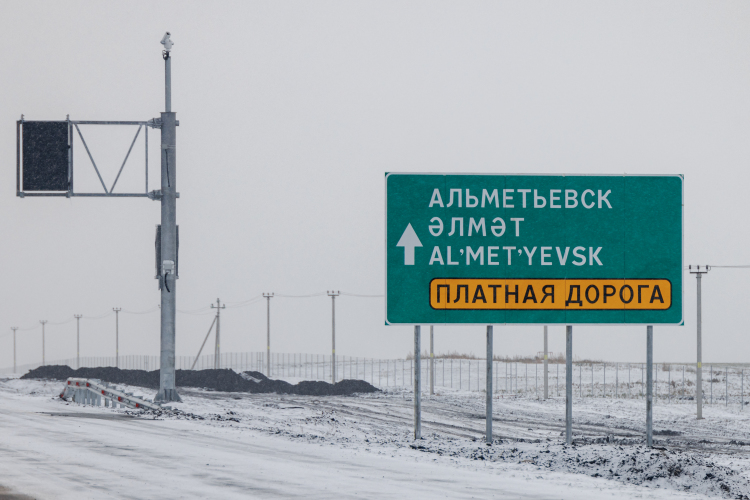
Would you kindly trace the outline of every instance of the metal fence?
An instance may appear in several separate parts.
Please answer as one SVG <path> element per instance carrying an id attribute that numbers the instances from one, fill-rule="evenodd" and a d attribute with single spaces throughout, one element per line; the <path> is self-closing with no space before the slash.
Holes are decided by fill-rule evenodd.
<path id="1" fill-rule="evenodd" d="M 573 392 L 576 397 L 607 398 L 644 398 L 646 376 L 644 363 L 573 363 Z M 380 359 L 337 355 L 336 360 L 337 381 L 344 379 L 362 379 L 380 388 L 402 389 L 413 385 L 413 359 Z M 523 362 L 493 361 L 493 392 L 504 397 L 543 398 L 543 362 Z M 441 358 L 434 358 L 435 391 L 465 391 L 484 392 L 486 388 L 486 361 L 482 359 Z M 271 378 L 287 379 L 291 382 L 299 380 L 318 380 L 331 381 L 331 355 L 296 353 L 271 353 Z M 744 404 L 744 372 L 747 367 L 722 364 L 703 364 L 705 403 Z M 661 363 L 654 365 L 654 399 L 673 403 L 688 402 L 695 399 L 695 364 L 673 364 Z M 261 352 L 222 353 L 218 367 L 241 371 L 257 371 L 266 375 L 266 352 Z M 122 369 L 155 370 L 159 368 L 159 356 L 127 355 L 120 357 L 119 364 Z M 555 398 L 564 397 L 565 363 L 549 363 L 549 396 Z M 196 362 L 195 356 L 177 356 L 175 368 L 187 370 L 195 364 L 195 370 L 214 369 L 216 364 L 214 354 L 201 356 Z M 115 366 L 115 357 L 81 357 L 81 367 Z M 423 388 L 429 389 L 429 358 L 422 358 Z M 76 358 L 48 362 L 47 365 L 67 365 L 76 369 Z M 17 373 L 25 373 L 41 365 L 37 363 L 18 366 Z M 12 368 L 0 369 L 0 373 L 13 373 Z"/>

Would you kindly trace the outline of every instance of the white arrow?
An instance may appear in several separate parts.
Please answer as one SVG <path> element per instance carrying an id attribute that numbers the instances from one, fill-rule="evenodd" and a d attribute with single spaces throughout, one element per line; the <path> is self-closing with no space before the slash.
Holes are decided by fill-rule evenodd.
<path id="1" fill-rule="evenodd" d="M 423 246 L 416 233 L 409 222 L 396 247 L 404 247 L 404 265 L 414 265 L 415 261 L 415 247 L 421 247 Z"/>

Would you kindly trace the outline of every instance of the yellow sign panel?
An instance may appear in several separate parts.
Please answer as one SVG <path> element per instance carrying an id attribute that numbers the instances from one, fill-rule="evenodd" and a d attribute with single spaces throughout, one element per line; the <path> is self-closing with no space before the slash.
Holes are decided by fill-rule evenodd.
<path id="1" fill-rule="evenodd" d="M 515 310 L 666 310 L 672 306 L 672 290 L 671 281 L 664 279 L 476 279 L 453 278 L 445 279 L 437 278 L 430 281 L 430 304 L 433 309 L 466 310 L 492 310 L 496 309 Z"/>

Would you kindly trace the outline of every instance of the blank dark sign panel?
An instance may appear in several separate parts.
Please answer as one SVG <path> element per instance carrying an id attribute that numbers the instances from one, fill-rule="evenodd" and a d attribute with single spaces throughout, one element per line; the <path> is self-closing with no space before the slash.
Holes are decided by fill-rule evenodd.
<path id="1" fill-rule="evenodd" d="M 67 121 L 53 122 L 45 122 L 25 121 L 22 126 L 23 136 L 22 150 L 23 154 L 23 191 L 68 191 L 68 170 L 69 164 L 68 125 Z"/>

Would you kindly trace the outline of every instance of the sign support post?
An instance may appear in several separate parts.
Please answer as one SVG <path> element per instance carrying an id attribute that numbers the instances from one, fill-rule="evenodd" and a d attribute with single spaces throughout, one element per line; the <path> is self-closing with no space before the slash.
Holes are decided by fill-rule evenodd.
<path id="1" fill-rule="evenodd" d="M 419 325 L 415 325 L 414 328 L 414 439 L 417 440 L 421 439 L 421 353 L 421 333 Z"/>
<path id="2" fill-rule="evenodd" d="M 492 424 L 492 401 L 493 387 L 492 383 L 493 373 L 493 326 L 488 324 L 486 332 L 487 341 L 486 350 L 486 418 L 486 442 L 489 446 L 493 443 Z"/>
<path id="3" fill-rule="evenodd" d="M 430 358 L 429 362 L 430 376 L 430 396 L 434 395 L 434 379 L 435 375 L 434 368 L 434 327 L 432 324 L 430 327 Z"/>
<path id="4" fill-rule="evenodd" d="M 646 386 L 647 394 L 646 403 L 647 407 L 646 430 L 647 447 L 652 447 L 653 443 L 652 439 L 653 431 L 652 415 L 653 379 L 653 326 L 648 325 L 647 328 L 647 377 Z"/>
<path id="5" fill-rule="evenodd" d="M 572 412 L 573 400 L 572 381 L 573 373 L 572 362 L 573 354 L 572 345 L 573 325 L 567 325 L 566 328 L 566 432 L 566 444 L 572 444 Z"/>
<path id="6" fill-rule="evenodd" d="M 548 327 L 546 324 L 544 327 L 544 363 L 543 367 L 544 387 L 544 400 L 548 399 Z"/>

